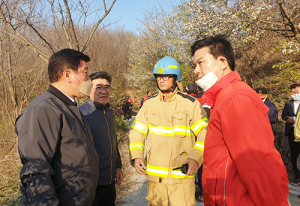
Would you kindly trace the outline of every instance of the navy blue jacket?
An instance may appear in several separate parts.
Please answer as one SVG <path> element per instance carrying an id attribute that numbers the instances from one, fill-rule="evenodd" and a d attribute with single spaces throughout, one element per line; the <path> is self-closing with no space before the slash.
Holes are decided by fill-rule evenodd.
<path id="1" fill-rule="evenodd" d="M 264 102 L 267 107 L 269 108 L 268 115 L 269 119 L 271 124 L 276 123 L 279 121 L 278 118 L 278 111 L 276 107 L 276 105 L 271 102 L 267 100 Z"/>
<path id="2" fill-rule="evenodd" d="M 92 133 L 95 149 L 99 156 L 99 170 L 98 185 L 108 185 L 115 181 L 116 171 L 117 168 L 121 168 L 121 160 L 119 152 L 117 143 L 116 130 L 116 123 L 113 111 L 110 108 L 110 104 L 108 103 L 105 105 L 101 105 L 94 102 L 89 98 L 88 98 L 86 103 L 85 103 L 78 108 L 83 114 L 86 118 L 89 124 Z"/>

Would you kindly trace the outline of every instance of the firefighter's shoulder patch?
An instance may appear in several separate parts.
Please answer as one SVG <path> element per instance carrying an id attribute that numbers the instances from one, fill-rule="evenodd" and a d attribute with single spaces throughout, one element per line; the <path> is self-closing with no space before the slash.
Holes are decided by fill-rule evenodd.
<path id="1" fill-rule="evenodd" d="M 185 98 L 193 102 L 194 102 L 197 100 L 191 96 L 190 95 L 179 92 L 177 94 L 183 97 L 184 98 Z"/>

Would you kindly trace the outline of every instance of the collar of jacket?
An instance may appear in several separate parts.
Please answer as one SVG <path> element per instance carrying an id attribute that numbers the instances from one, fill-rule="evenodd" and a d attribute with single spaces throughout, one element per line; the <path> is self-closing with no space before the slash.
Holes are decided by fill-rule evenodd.
<path id="1" fill-rule="evenodd" d="M 89 104 L 93 107 L 101 110 L 105 110 L 111 106 L 108 102 L 106 105 L 102 105 L 95 102 L 88 97 L 87 100 L 88 104 Z"/>
<path id="2" fill-rule="evenodd" d="M 51 85 L 49 85 L 49 87 L 47 91 L 54 95 L 66 103 L 67 106 L 75 106 L 74 102 L 71 101 L 68 97 L 55 87 Z"/>
<path id="3" fill-rule="evenodd" d="M 163 99 L 163 94 L 159 89 L 159 93 L 160 101 L 162 101 L 169 102 L 175 100 L 176 96 L 178 92 L 178 88 L 176 87 L 174 91 L 169 94 L 169 95 L 164 98 Z"/>
<path id="4" fill-rule="evenodd" d="M 205 92 L 201 98 L 202 99 L 204 100 L 207 105 L 213 107 L 216 101 L 218 94 L 225 88 L 230 84 L 234 82 L 241 81 L 241 79 L 237 71 L 233 71 L 231 72 L 221 79 L 214 85 L 209 89 L 205 91 Z"/>

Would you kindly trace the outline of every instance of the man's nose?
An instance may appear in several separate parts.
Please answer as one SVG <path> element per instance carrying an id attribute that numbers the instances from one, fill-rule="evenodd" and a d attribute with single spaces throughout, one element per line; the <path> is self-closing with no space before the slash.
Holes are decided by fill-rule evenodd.
<path id="1" fill-rule="evenodd" d="M 199 73 L 199 69 L 197 65 L 194 69 L 194 74 L 198 75 L 197 74 Z"/>

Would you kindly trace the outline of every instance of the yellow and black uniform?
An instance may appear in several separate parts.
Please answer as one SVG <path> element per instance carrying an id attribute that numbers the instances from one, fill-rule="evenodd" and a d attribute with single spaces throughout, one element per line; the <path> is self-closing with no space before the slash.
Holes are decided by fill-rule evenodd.
<path id="1" fill-rule="evenodd" d="M 204 143 L 208 121 L 206 117 L 206 113 L 198 101 L 194 98 L 188 95 L 182 93 L 176 88 L 174 92 L 163 98 L 162 93 L 148 99 L 138 113 L 132 127 L 130 134 L 129 150 L 131 160 L 138 158 L 144 159 L 145 141 L 148 134 L 149 140 L 146 150 L 147 152 L 145 161 L 147 166 L 146 173 L 148 183 L 148 189 L 153 186 L 149 186 L 150 182 L 170 185 L 175 185 L 186 183 L 192 185 L 183 191 L 187 194 L 190 193 L 194 196 L 194 175 L 188 176 L 177 170 L 173 171 L 172 169 L 181 166 L 189 158 L 197 161 L 200 167 L 203 161 Z M 148 195 L 149 205 L 155 205 L 155 203 L 151 203 L 151 198 L 148 191 Z M 166 203 L 169 201 L 173 202 L 170 195 L 167 195 Z M 176 199 L 176 195 L 172 192 L 173 195 Z M 194 202 L 194 198 L 190 201 Z M 163 205 L 161 201 L 159 204 Z M 178 202 L 176 205 L 180 205 Z"/>

